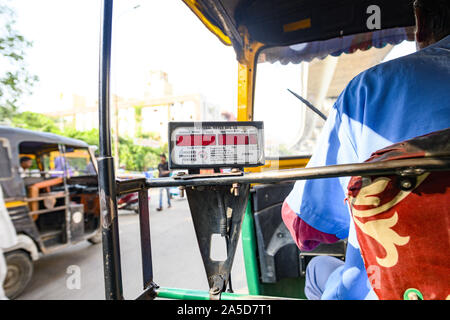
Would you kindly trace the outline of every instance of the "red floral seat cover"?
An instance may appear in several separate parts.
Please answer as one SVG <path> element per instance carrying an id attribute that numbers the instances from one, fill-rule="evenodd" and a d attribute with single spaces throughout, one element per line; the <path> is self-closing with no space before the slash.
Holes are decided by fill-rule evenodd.
<path id="1" fill-rule="evenodd" d="M 380 299 L 403 299 L 408 289 L 415 289 L 423 299 L 450 299 L 450 171 L 426 172 L 410 180 L 397 175 L 387 176 L 352 177 L 348 186 L 348 197 L 359 244 L 371 285 Z M 396 144 L 376 152 L 366 162 L 386 161 L 384 160 L 450 155 L 450 129 L 444 130 Z"/>

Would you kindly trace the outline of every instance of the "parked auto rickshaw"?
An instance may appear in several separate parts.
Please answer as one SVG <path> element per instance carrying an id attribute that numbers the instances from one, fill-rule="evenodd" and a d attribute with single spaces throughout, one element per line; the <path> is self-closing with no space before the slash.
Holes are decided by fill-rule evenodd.
<path id="1" fill-rule="evenodd" d="M 100 211 L 97 183 L 97 171 L 92 149 L 85 142 L 52 134 L 2 126 L 0 126 L 0 161 L 1 165 L 0 182 L 3 189 L 5 203 L 18 236 L 18 242 L 15 246 L 4 250 L 8 269 L 4 285 L 6 295 L 11 299 L 16 297 L 24 291 L 33 274 L 33 262 L 43 255 L 51 253 L 86 239 L 94 244 L 101 242 L 100 225 Z M 25 158 L 32 162 L 31 168 L 23 169 L 19 163 Z"/>
<path id="2" fill-rule="evenodd" d="M 296 180 L 349 176 L 368 176 L 391 175 L 410 178 L 428 171 L 444 171 L 450 168 L 448 144 L 443 144 L 443 150 L 405 159 L 390 159 L 386 161 L 310 168 L 304 168 L 311 154 L 269 157 L 264 155 L 264 124 L 255 117 L 254 98 L 258 62 L 298 63 L 331 55 L 336 56 L 413 39 L 414 18 L 411 1 L 360 1 L 246 1 L 183 0 L 204 25 L 226 45 L 233 46 L 239 63 L 238 80 L 238 122 L 222 122 L 169 123 L 169 164 L 171 169 L 188 169 L 187 175 L 152 180 L 138 179 L 123 181 L 115 179 L 110 136 L 109 81 L 111 48 L 112 0 L 104 0 L 100 56 L 100 96 L 99 100 L 100 132 L 99 183 L 102 205 L 105 290 L 107 299 L 123 299 L 116 196 L 139 191 L 143 286 L 144 292 L 137 299 L 171 298 L 176 299 L 262 299 L 288 297 L 305 298 L 303 290 L 305 269 L 311 257 L 318 255 L 332 255 L 344 259 L 346 242 L 342 241 L 332 245 L 322 245 L 312 252 L 300 252 L 281 221 L 281 205 Z M 210 289 L 205 291 L 163 287 L 156 283 L 158 276 L 153 274 L 151 250 L 147 193 L 149 188 L 178 186 L 186 193 Z M 230 274 L 238 238 L 241 231 L 248 288 L 248 294 L 232 293 Z M 218 261 L 211 258 L 211 238 L 218 234 L 226 240 L 227 258 Z M 382 13 L 381 24 L 372 22 L 377 11 Z M 200 174 L 201 169 L 214 168 L 214 173 Z M 279 114 L 282 109 L 273 105 Z"/>

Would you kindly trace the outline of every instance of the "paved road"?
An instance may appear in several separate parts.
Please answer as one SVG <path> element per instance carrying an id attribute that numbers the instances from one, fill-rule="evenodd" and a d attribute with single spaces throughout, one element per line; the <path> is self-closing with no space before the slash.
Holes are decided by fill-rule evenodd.
<path id="1" fill-rule="evenodd" d="M 156 208 L 158 197 L 157 190 L 152 190 L 150 203 L 151 235 L 153 255 L 154 280 L 159 286 L 208 290 L 208 286 L 190 215 L 187 201 L 183 199 L 172 201 L 172 208 L 157 212 Z M 36 299 L 104 299 L 105 295 L 104 291 L 102 253 L 101 244 L 93 245 L 86 241 L 44 257 L 34 263 L 34 275 L 27 290 L 18 298 L 19 300 Z M 134 299 L 142 292 L 142 278 L 139 235 L 138 215 L 125 211 L 119 212 L 120 237 L 124 295 L 126 299 Z M 239 240 L 232 275 L 233 287 L 236 292 L 247 292 L 241 244 Z M 79 270 L 80 277 L 80 288 L 68 289 L 76 284 L 73 277 Z"/>

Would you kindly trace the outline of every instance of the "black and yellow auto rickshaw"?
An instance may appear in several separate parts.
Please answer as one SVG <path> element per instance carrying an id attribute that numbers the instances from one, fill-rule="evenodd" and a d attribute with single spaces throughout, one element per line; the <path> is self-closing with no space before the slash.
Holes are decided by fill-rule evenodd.
<path id="1" fill-rule="evenodd" d="M 101 242 L 100 227 L 100 210 L 97 183 L 97 172 L 93 149 L 83 141 L 67 138 L 53 134 L 0 126 L 0 181 L 3 191 L 5 204 L 17 234 L 18 242 L 14 247 L 4 249 L 8 270 L 4 285 L 6 295 L 10 298 L 16 297 L 25 290 L 33 272 L 33 262 L 43 255 L 51 253 L 75 243 L 85 240 L 95 243 Z M 21 168 L 21 158 L 31 162 L 31 168 Z"/>
<path id="2" fill-rule="evenodd" d="M 264 138 L 268 131 L 255 115 L 259 111 L 254 109 L 255 79 L 259 62 L 295 63 L 356 52 L 413 39 L 415 21 L 411 1 L 362 0 L 330 1 L 313 1 L 183 0 L 193 12 L 225 45 L 233 46 L 239 64 L 237 122 L 169 123 L 169 161 L 171 168 L 188 169 L 188 175 L 149 180 L 139 179 L 125 181 L 115 180 L 110 135 L 109 85 L 113 0 L 104 0 L 100 54 L 99 128 L 100 132 L 99 185 L 101 199 L 105 289 L 107 299 L 123 299 L 116 195 L 139 192 L 140 202 L 140 223 L 143 279 L 143 293 L 138 299 L 170 298 L 175 299 L 221 299 L 225 300 L 282 297 L 303 298 L 304 272 L 310 258 L 316 255 L 331 255 L 344 258 L 346 242 L 342 241 L 330 246 L 321 246 L 309 253 L 299 251 L 283 224 L 280 215 L 281 204 L 291 189 L 293 181 L 331 177 L 395 175 L 406 185 L 424 172 L 449 170 L 448 144 L 439 152 L 422 153 L 407 159 L 391 159 L 387 161 L 305 168 L 310 155 L 264 157 Z M 204 291 L 164 287 L 153 274 L 151 250 L 147 193 L 148 188 L 179 186 L 187 195 L 199 246 L 204 264 L 210 290 Z M 230 285 L 230 272 L 239 235 L 241 232 L 249 294 L 233 294 Z M 217 234 L 225 238 L 227 254 L 224 260 L 211 259 L 211 238 Z M 204 168 L 213 168 L 214 173 L 200 174 Z M 277 114 L 282 112 L 281 106 L 272 106 Z M 246 145 L 241 150 L 235 145 Z M 218 144 L 220 149 L 211 149 Z"/>

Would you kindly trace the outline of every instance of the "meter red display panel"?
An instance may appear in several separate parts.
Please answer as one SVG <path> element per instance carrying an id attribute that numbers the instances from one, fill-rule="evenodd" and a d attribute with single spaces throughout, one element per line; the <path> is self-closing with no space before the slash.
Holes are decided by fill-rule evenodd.
<path id="1" fill-rule="evenodd" d="M 169 122 L 169 164 L 170 168 L 186 169 L 193 168 L 210 168 L 243 167 L 259 166 L 264 164 L 263 127 L 263 122 Z"/>

